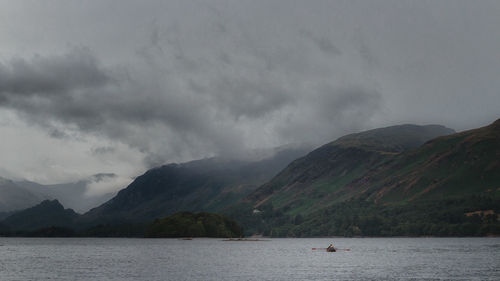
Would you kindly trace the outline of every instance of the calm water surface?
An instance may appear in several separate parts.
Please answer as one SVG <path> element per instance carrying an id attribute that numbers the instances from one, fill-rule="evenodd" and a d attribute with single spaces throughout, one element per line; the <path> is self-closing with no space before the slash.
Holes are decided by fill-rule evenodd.
<path id="1" fill-rule="evenodd" d="M 116 239 L 70 238 L 66 239 L 52 238 L 0 238 L 0 280 L 138 280 L 143 281 L 166 280 L 500 280 L 500 238 L 329 238 L 307 239 L 271 239 L 265 242 L 224 242 L 219 239 L 195 239 L 191 241 L 172 239 Z M 348 248 L 352 250 L 333 253 L 310 250 L 314 247 L 325 247 L 331 243 L 340 248 Z"/>

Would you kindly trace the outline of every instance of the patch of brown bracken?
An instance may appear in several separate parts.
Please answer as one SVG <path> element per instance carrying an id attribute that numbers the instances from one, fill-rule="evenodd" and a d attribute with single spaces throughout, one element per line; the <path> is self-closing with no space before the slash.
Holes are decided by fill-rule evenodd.
<path id="1" fill-rule="evenodd" d="M 468 212 L 464 214 L 468 217 L 470 217 L 474 215 L 484 216 L 489 215 L 493 215 L 495 214 L 494 210 L 478 210 L 480 211 Z"/>

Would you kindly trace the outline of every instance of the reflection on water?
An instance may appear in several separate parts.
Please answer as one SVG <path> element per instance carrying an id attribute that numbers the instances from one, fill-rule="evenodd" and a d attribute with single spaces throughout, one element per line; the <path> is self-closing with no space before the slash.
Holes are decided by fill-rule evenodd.
<path id="1" fill-rule="evenodd" d="M 307 239 L 271 239 L 260 242 L 225 242 L 220 239 L 197 239 L 189 240 L 167 239 L 121 239 L 67 238 L 63 239 L 45 238 L 0 238 L 0 280 L 186 280 L 500 280 L 500 238 L 329 238 Z M 337 248 L 348 248 L 352 250 L 329 253 L 325 251 L 313 251 L 312 248 L 327 247 L 332 242 Z"/>

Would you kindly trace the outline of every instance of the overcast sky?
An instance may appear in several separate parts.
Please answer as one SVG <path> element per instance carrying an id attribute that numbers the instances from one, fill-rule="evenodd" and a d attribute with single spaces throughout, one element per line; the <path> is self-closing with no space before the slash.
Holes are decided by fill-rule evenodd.
<path id="1" fill-rule="evenodd" d="M 319 145 L 351 132 L 403 123 L 441 124 L 459 131 L 485 125 L 500 117 L 500 1 L 268 1 L 66 1 L 0 1 L 0 176 L 28 179 L 44 183 L 66 182 L 102 172 L 119 174 L 117 188 L 152 166 L 216 155 L 241 156 L 245 150 L 293 143 L 310 143 Z"/>

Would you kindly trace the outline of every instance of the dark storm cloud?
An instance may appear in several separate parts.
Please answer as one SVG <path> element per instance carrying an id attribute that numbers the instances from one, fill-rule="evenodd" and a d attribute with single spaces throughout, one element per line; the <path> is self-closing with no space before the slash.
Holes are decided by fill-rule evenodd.
<path id="1" fill-rule="evenodd" d="M 37 55 L 30 59 L 15 58 L 0 64 L 0 104 L 5 107 L 17 110 L 20 114 L 32 122 L 47 127 L 49 135 L 55 138 L 67 138 L 71 136 L 64 129 L 53 125 L 54 122 L 70 125 L 76 125 L 81 129 L 88 129 L 93 130 L 102 123 L 102 115 L 100 109 L 100 105 L 103 100 L 105 88 L 113 81 L 106 70 L 101 66 L 96 58 L 88 49 L 78 48 L 70 51 L 63 55 L 42 56 Z"/>
<path id="2" fill-rule="evenodd" d="M 66 125 L 66 130 L 76 130 L 108 137 L 123 142 L 148 154 L 164 156 L 164 152 L 157 149 L 182 153 L 188 147 L 204 141 L 221 143 L 232 134 L 215 134 L 210 127 L 212 122 L 210 114 L 211 106 L 195 99 L 192 95 L 180 93 L 180 89 L 172 89 L 163 81 L 165 77 L 155 76 L 160 69 L 151 69 L 146 74 L 130 78 L 117 74 L 111 79 L 112 71 L 102 68 L 90 52 L 75 51 L 62 56 L 36 57 L 30 61 L 18 59 L 3 64 L 0 72 L 1 82 L 0 97 L 4 107 L 16 110 L 30 122 L 46 127 L 49 135 L 55 138 L 65 138 L 71 135 L 60 129 L 60 124 Z M 168 144 L 163 148 L 158 148 L 163 144 Z M 184 146 L 179 151 L 176 146 Z M 165 142 L 160 139 L 170 139 Z M 94 152 L 103 152 L 101 149 Z"/>
<path id="3" fill-rule="evenodd" d="M 0 92 L 4 100 L 8 99 L 7 95 L 15 96 L 18 95 L 31 95 L 35 94 L 42 95 L 63 94 L 68 91 L 79 89 L 91 88 L 100 86 L 104 84 L 108 81 L 107 75 L 100 69 L 94 56 L 92 56 L 88 50 L 82 49 L 76 49 L 62 56 L 54 56 L 46 57 L 38 55 L 28 60 L 21 58 L 16 58 L 0 65 Z"/>
<path id="4" fill-rule="evenodd" d="M 124 143 L 146 154 L 145 162 L 149 165 L 158 165 L 170 158 L 185 159 L 217 154 L 239 157 L 247 147 L 269 146 L 292 142 L 326 142 L 344 127 L 361 128 L 377 110 L 381 101 L 381 96 L 360 86 L 338 87 L 335 72 L 324 60 L 324 56 L 341 56 L 342 52 L 329 39 L 312 35 L 300 36 L 300 32 L 294 32 L 296 43 L 291 46 L 286 42 L 268 42 L 272 48 L 263 47 L 258 34 L 253 34 L 243 26 L 236 28 L 219 19 L 205 27 L 214 39 L 183 36 L 192 31 L 176 24 L 163 28 L 154 22 L 150 32 L 149 42 L 137 50 L 138 56 L 127 65 L 107 67 L 88 49 L 77 49 L 60 56 L 37 56 L 30 60 L 18 59 L 5 62 L 0 67 L 0 98 L 4 107 L 14 109 L 31 122 L 46 127 L 50 135 L 56 138 L 66 138 L 74 135 L 70 131 L 90 133 Z M 103 149 L 94 149 L 93 153 L 114 152 Z"/>

